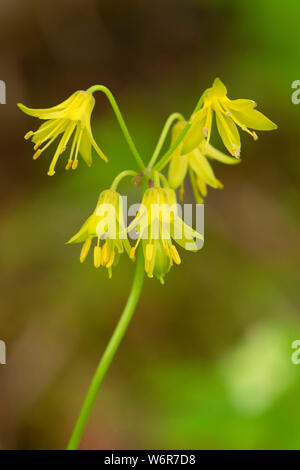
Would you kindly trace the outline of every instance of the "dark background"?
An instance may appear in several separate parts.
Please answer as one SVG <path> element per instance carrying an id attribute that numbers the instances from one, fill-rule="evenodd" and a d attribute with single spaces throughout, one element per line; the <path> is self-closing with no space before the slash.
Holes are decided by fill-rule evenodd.
<path id="1" fill-rule="evenodd" d="M 180 0 L 148 1 L 45 0 L 41 1 L 1 0 L 0 23 L 0 77 L 7 85 L 7 105 L 0 105 L 1 191 L 1 292 L 0 337 L 7 345 L 7 365 L 0 367 L 0 448 L 17 449 L 64 448 L 95 367 L 125 303 L 135 267 L 124 256 L 109 282 L 105 270 L 95 270 L 89 258 L 82 266 L 79 262 L 79 247 L 64 245 L 94 208 L 99 192 L 108 187 L 117 172 L 135 165 L 105 97 L 97 93 L 92 125 L 98 143 L 111 159 L 107 166 L 96 156 L 91 170 L 81 162 L 76 172 L 64 172 L 65 161 L 59 164 L 54 178 L 46 175 L 52 153 L 48 151 L 35 163 L 32 159 L 32 146 L 22 138 L 26 131 L 37 126 L 33 118 L 23 115 L 16 107 L 17 101 L 33 107 L 47 107 L 58 103 L 75 91 L 99 83 L 107 85 L 116 96 L 138 148 L 146 160 L 151 155 L 163 123 L 171 112 L 178 111 L 188 116 L 203 90 L 218 76 L 226 83 L 231 98 L 252 98 L 258 103 L 259 109 L 279 125 L 279 131 L 260 133 L 257 143 L 244 133 L 242 137 L 242 164 L 230 168 L 216 163 L 215 172 L 225 186 L 222 191 L 210 189 L 205 208 L 205 247 L 199 254 L 181 253 L 183 263 L 170 271 L 163 287 L 155 280 L 147 280 L 139 307 L 103 385 L 82 440 L 81 448 L 143 449 L 234 448 L 300 448 L 299 416 L 300 366 L 291 364 L 291 343 L 299 337 L 299 188 L 300 176 L 299 141 L 300 107 L 291 103 L 291 83 L 299 77 L 299 1 Z M 123 182 L 119 188 L 137 202 L 140 196 L 133 187 Z M 193 202 L 188 189 L 186 202 Z"/>

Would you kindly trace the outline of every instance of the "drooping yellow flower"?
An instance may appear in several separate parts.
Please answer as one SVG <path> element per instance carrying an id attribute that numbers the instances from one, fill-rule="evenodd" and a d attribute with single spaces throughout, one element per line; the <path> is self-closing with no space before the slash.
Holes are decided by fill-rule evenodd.
<path id="1" fill-rule="evenodd" d="M 172 156 L 170 162 L 168 174 L 168 180 L 170 185 L 173 189 L 177 189 L 180 186 L 182 186 L 188 170 L 189 170 L 193 179 L 196 183 L 199 193 L 203 196 L 207 196 L 207 185 L 208 185 L 214 188 L 222 188 L 223 184 L 216 178 L 208 159 L 213 159 L 226 164 L 234 164 L 240 161 L 230 156 L 228 156 L 216 149 L 209 143 L 201 141 L 196 148 L 189 152 L 184 154 L 182 153 L 185 145 L 185 137 L 177 147 Z M 171 146 L 175 142 L 185 126 L 187 122 L 181 121 L 176 123 L 172 130 L 172 135 Z M 196 202 L 202 202 L 201 196 Z"/>
<path id="2" fill-rule="evenodd" d="M 37 159 L 45 149 L 49 146 L 60 136 L 61 136 L 49 168 L 48 175 L 52 176 L 55 172 L 55 166 L 59 157 L 65 150 L 70 140 L 72 140 L 71 148 L 67 164 L 65 169 L 76 169 L 78 165 L 78 154 L 80 154 L 89 167 L 92 163 L 92 146 L 104 162 L 108 160 L 96 143 L 92 133 L 90 120 L 92 111 L 95 104 L 95 100 L 91 92 L 80 90 L 71 95 L 69 98 L 58 105 L 50 108 L 38 109 L 29 108 L 20 103 L 18 105 L 21 110 L 28 115 L 33 116 L 46 121 L 35 132 L 31 131 L 27 132 L 25 136 L 25 140 L 31 139 L 34 144 L 35 155 L 32 158 Z"/>
<path id="3" fill-rule="evenodd" d="M 145 270 L 149 278 L 155 276 L 164 284 L 164 278 L 173 264 L 180 264 L 181 260 L 177 250 L 172 241 L 173 240 L 185 249 L 193 251 L 199 249 L 194 239 L 202 240 L 203 236 L 184 223 L 184 221 L 178 216 L 175 192 L 171 189 L 154 188 L 150 188 L 145 191 L 140 208 L 135 218 L 128 227 L 128 231 L 135 229 L 138 233 L 138 238 L 136 244 L 131 250 L 130 258 L 134 258 L 137 247 L 142 239 L 142 244 L 145 261 Z"/>
<path id="4" fill-rule="evenodd" d="M 97 242 L 94 248 L 94 265 L 96 268 L 103 266 L 107 268 L 109 273 L 109 278 L 112 275 L 111 268 L 118 263 L 120 255 L 125 251 L 130 255 L 130 245 L 128 240 L 124 223 L 122 199 L 119 193 L 109 189 L 102 192 L 99 197 L 97 205 L 93 213 L 86 221 L 78 232 L 67 242 L 68 244 L 77 243 L 83 243 L 80 255 L 80 262 L 84 262 L 87 256 L 91 246 L 93 238 L 97 238 Z"/>
<path id="5" fill-rule="evenodd" d="M 211 88 L 207 89 L 204 95 L 203 107 L 193 115 L 191 121 L 192 125 L 186 136 L 184 149 L 184 153 L 188 153 L 196 147 L 205 139 L 208 143 L 210 140 L 213 117 L 214 112 L 215 114 L 218 131 L 225 146 L 234 157 L 239 157 L 241 146 L 240 137 L 237 126 L 257 140 L 257 134 L 251 129 L 258 130 L 273 130 L 278 126 L 260 112 L 254 109 L 257 105 L 253 100 L 245 99 L 240 99 L 230 100 L 227 96 L 227 89 L 220 79 L 216 78 Z"/>

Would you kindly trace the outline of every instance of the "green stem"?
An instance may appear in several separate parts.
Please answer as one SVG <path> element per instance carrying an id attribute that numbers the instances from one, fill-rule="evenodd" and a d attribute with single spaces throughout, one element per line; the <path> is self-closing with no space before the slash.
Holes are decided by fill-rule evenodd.
<path id="1" fill-rule="evenodd" d="M 153 168 L 155 170 L 160 171 L 169 158 L 173 153 L 184 137 L 190 128 L 192 124 L 188 123 L 186 125 L 174 143 L 170 148 L 164 155 L 156 164 Z"/>
<path id="2" fill-rule="evenodd" d="M 192 123 L 188 122 L 174 143 L 170 148 L 162 157 L 156 164 L 152 169 L 160 171 L 173 153 L 184 137 L 190 128 Z M 205 90 L 198 101 L 196 106 L 191 116 L 198 111 L 201 107 L 204 101 L 204 97 L 207 90 Z"/>
<path id="3" fill-rule="evenodd" d="M 175 120 L 184 120 L 184 117 L 179 113 L 174 113 L 169 116 L 169 117 L 166 122 L 159 138 L 157 145 L 151 158 L 148 165 L 148 167 L 150 170 L 156 161 L 162 148 L 170 128 Z"/>
<path id="4" fill-rule="evenodd" d="M 100 361 L 89 388 L 87 393 L 69 442 L 66 450 L 73 450 L 77 449 L 79 443 L 93 405 L 98 394 L 101 384 L 123 337 L 126 331 L 134 312 L 141 293 L 144 279 L 143 253 L 141 249 L 139 249 L 135 274 L 131 291 L 124 309 L 119 321 L 109 342 Z"/>
<path id="5" fill-rule="evenodd" d="M 159 175 L 159 177 L 163 184 L 165 188 L 169 188 L 169 184 L 167 179 L 162 173 L 158 173 Z"/>
<path id="6" fill-rule="evenodd" d="M 155 187 L 160 187 L 160 183 L 159 174 L 157 171 L 154 171 L 153 174 L 154 183 Z"/>
<path id="7" fill-rule="evenodd" d="M 113 181 L 111 186 L 111 190 L 116 191 L 118 185 L 122 179 L 128 176 L 137 176 L 138 174 L 138 172 L 130 170 L 126 170 L 117 175 Z"/>
<path id="8" fill-rule="evenodd" d="M 201 107 L 204 101 L 204 97 L 207 90 L 205 90 L 200 97 L 198 102 L 192 114 L 193 114 L 198 111 Z"/>
<path id="9" fill-rule="evenodd" d="M 94 85 L 87 90 L 88 92 L 93 93 L 96 91 L 100 91 L 104 93 L 108 99 L 114 111 L 121 128 L 123 132 L 125 138 L 138 165 L 144 171 L 145 166 L 143 161 L 132 139 L 118 105 L 113 95 L 109 89 L 103 85 Z"/>

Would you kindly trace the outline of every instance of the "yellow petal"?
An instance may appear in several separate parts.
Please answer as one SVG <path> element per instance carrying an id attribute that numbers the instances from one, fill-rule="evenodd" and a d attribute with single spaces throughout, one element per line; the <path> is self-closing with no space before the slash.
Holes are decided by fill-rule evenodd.
<path id="1" fill-rule="evenodd" d="M 180 153 L 176 151 L 172 158 L 169 167 L 168 176 L 168 180 L 170 185 L 173 189 L 177 189 L 182 183 L 186 175 L 187 170 L 188 166 L 188 161 L 186 155 L 180 155 Z"/>
<path id="2" fill-rule="evenodd" d="M 201 147 L 202 153 L 206 155 L 205 156 L 223 163 L 228 164 L 236 164 L 240 162 L 241 162 L 241 160 L 227 155 L 217 149 L 210 144 L 208 143 L 203 143 L 205 144 Z"/>
<path id="3" fill-rule="evenodd" d="M 191 152 L 195 148 L 205 139 L 204 128 L 207 122 L 207 116 L 210 111 L 210 107 L 205 107 L 207 108 L 203 108 L 199 111 L 193 116 L 191 126 L 189 130 L 183 139 L 182 152 L 184 154 Z"/>
<path id="4" fill-rule="evenodd" d="M 232 155 L 239 158 L 241 145 L 240 142 L 240 138 L 239 133 L 235 124 L 229 116 L 218 110 L 216 112 L 216 119 L 218 131 L 223 142 L 225 146 Z"/>
<path id="5" fill-rule="evenodd" d="M 227 90 L 226 87 L 220 79 L 221 78 L 216 78 L 213 83 L 212 90 L 212 94 L 213 92 L 214 96 L 222 97 L 226 95 L 227 94 Z"/>
<path id="6" fill-rule="evenodd" d="M 79 148 L 79 152 L 84 160 L 88 166 L 91 166 L 92 164 L 92 157 L 91 146 L 91 142 L 86 131 L 84 130 L 82 134 L 82 135 Z"/>
<path id="7" fill-rule="evenodd" d="M 198 176 L 206 183 L 215 188 L 217 188 L 219 185 L 218 181 L 215 176 L 211 166 L 207 159 L 204 157 L 198 149 L 188 154 L 189 163 L 191 167 L 196 174 Z"/>
<path id="8" fill-rule="evenodd" d="M 233 119 L 235 119 L 243 125 L 252 129 L 259 130 L 272 130 L 277 129 L 278 126 L 274 123 L 262 113 L 250 107 L 232 105 L 231 101 L 227 106 Z"/>

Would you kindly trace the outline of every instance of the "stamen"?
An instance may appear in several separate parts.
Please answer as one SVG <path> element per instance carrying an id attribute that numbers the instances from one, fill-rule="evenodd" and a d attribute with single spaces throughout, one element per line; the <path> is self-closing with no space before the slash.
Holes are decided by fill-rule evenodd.
<path id="1" fill-rule="evenodd" d="M 145 258 L 145 270 L 148 275 L 151 267 L 151 263 L 153 255 L 154 245 L 149 243 L 146 245 Z"/>
<path id="2" fill-rule="evenodd" d="M 135 254 L 136 248 L 134 247 L 132 247 L 130 251 L 130 256 L 129 254 L 130 259 L 134 260 L 135 256 Z"/>
<path id="3" fill-rule="evenodd" d="M 32 131 L 30 131 L 26 133 L 24 137 L 25 140 L 27 140 L 31 138 L 34 134 L 34 132 Z"/>
<path id="4" fill-rule="evenodd" d="M 252 134 L 253 138 L 255 141 L 258 140 L 258 137 L 255 131 L 252 131 Z"/>
<path id="5" fill-rule="evenodd" d="M 37 150 L 33 156 L 34 161 L 35 160 L 41 155 L 42 151 L 40 149 L 38 150 Z"/>
<path id="6" fill-rule="evenodd" d="M 108 242 L 106 241 L 102 249 L 102 257 L 101 262 L 104 267 L 108 262 L 109 260 L 109 251 Z"/>
<path id="7" fill-rule="evenodd" d="M 233 147 L 232 153 L 234 157 L 239 158 L 240 156 L 240 148 L 237 148 Z"/>
<path id="8" fill-rule="evenodd" d="M 146 246 L 146 254 L 145 258 L 150 262 L 151 262 L 153 256 L 154 246 L 153 244 L 149 243 Z"/>
<path id="9" fill-rule="evenodd" d="M 97 268 L 99 268 L 101 264 L 101 247 L 97 245 L 97 246 L 94 247 L 94 266 Z"/>
<path id="10" fill-rule="evenodd" d="M 34 149 L 35 151 L 41 146 L 42 142 L 40 141 L 39 141 L 34 145 Z"/>
<path id="11" fill-rule="evenodd" d="M 75 170 L 77 168 L 78 164 L 78 155 L 81 139 L 83 131 L 82 128 L 79 133 L 77 142 L 76 144 L 76 148 L 74 160 L 72 165 L 72 169 Z"/>
<path id="12" fill-rule="evenodd" d="M 185 200 L 184 199 L 185 189 L 184 191 L 184 186 L 182 185 L 179 192 L 179 196 L 181 201 Z"/>
<path id="13" fill-rule="evenodd" d="M 170 248 L 170 252 L 174 261 L 176 264 L 180 264 L 181 262 L 181 260 L 177 250 L 175 246 L 173 245 L 171 245 Z"/>
<path id="14" fill-rule="evenodd" d="M 71 168 L 72 164 L 72 160 L 68 160 L 67 164 L 65 168 L 67 170 L 69 170 Z"/>
<path id="15" fill-rule="evenodd" d="M 84 242 L 84 243 L 81 250 L 80 257 L 80 261 L 82 264 L 85 260 L 88 254 L 92 241 L 91 237 Z"/>
<path id="16" fill-rule="evenodd" d="M 116 251 L 112 250 L 109 260 L 106 265 L 106 268 L 110 268 L 113 264 L 115 256 L 115 252 Z"/>

